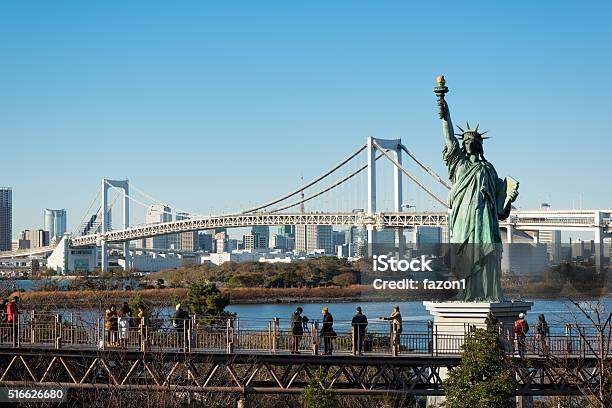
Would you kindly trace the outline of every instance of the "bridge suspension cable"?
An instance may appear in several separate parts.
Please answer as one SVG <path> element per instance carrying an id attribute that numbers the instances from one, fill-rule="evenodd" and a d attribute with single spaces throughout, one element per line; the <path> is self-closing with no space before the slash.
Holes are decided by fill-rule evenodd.
<path id="1" fill-rule="evenodd" d="M 166 202 L 157 199 L 136 186 L 131 182 L 130 181 L 129 187 L 142 195 L 147 198 L 158 204 L 170 207 L 170 208 L 175 210 L 179 212 L 187 213 L 190 216 L 205 217 L 201 214 L 197 214 L 190 211 L 183 210 L 177 207 L 171 205 Z M 149 206 L 145 204 L 145 206 L 147 206 L 148 207 Z"/>
<path id="2" fill-rule="evenodd" d="M 78 230 L 83 223 L 84 223 L 88 216 L 90 216 L 90 212 L 93 206 L 98 199 L 100 197 L 102 188 L 100 186 L 95 193 L 94 197 L 85 211 L 85 212 L 80 222 L 76 225 L 77 230 L 72 232 L 75 236 L 79 232 Z"/>
<path id="3" fill-rule="evenodd" d="M 242 211 L 241 214 L 251 213 L 278 203 L 300 193 L 304 190 L 308 188 L 322 180 L 343 166 L 355 157 L 364 150 L 367 148 L 365 144 L 355 152 L 347 158 L 320 176 L 303 186 L 294 191 L 279 198 L 254 208 Z"/>
<path id="4" fill-rule="evenodd" d="M 433 177 L 441 184 L 446 188 L 450 190 L 451 186 L 447 183 L 445 182 L 443 178 L 439 175 L 432 169 L 428 166 L 427 166 L 420 161 L 402 144 L 398 146 L 411 158 L 424 170 Z"/>
<path id="5" fill-rule="evenodd" d="M 134 198 L 128 194 L 128 195 L 125 196 L 131 201 L 145 208 L 149 208 L 149 204 L 147 204 L 135 198 Z M 111 187 L 110 188 L 119 192 L 123 192 L 124 191 L 120 189 L 115 187 L 110 184 L 107 184 Z M 162 211 L 162 213 L 171 215 L 174 214 L 170 211 Z M 198 214 L 189 214 L 192 215 L 196 215 Z M 204 217 L 199 215 L 198 215 L 199 217 Z M 161 204 L 164 205 L 168 205 L 166 204 Z"/>
<path id="6" fill-rule="evenodd" d="M 276 213 L 284 210 L 290 208 L 297 206 L 313 199 L 339 186 L 353 177 L 360 173 L 369 166 L 366 164 L 361 167 L 347 176 L 341 180 L 312 195 L 301 200 L 280 208 L 270 211 L 270 213 Z M 383 156 L 382 152 L 376 157 L 376 161 Z"/>
<path id="7" fill-rule="evenodd" d="M 433 192 L 417 179 L 413 176 L 402 166 L 388 153 L 375 141 L 373 141 L 374 146 L 388 159 L 408 177 L 416 184 L 433 198 L 441 204 L 446 208 L 450 208 L 446 202 L 440 198 Z"/>

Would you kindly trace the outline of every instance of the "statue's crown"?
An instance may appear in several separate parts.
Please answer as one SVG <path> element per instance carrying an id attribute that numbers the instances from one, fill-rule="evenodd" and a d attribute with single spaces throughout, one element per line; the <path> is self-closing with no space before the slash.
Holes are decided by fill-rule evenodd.
<path id="1" fill-rule="evenodd" d="M 479 124 L 473 129 L 471 129 L 469 124 L 466 120 L 466 130 L 457 125 L 457 128 L 462 132 L 454 134 L 463 140 L 469 139 L 473 139 L 478 141 L 482 143 L 483 139 L 487 139 L 490 137 L 483 137 L 489 131 L 482 132 L 478 132 Z"/>

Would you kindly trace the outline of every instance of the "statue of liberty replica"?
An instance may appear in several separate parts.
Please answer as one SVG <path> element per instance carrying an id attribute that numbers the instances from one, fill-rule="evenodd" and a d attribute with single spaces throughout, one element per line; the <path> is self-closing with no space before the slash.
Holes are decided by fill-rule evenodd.
<path id="1" fill-rule="evenodd" d="M 450 212 L 448 222 L 452 252 L 451 256 L 452 268 L 459 279 L 465 279 L 465 287 L 458 295 L 457 300 L 468 302 L 498 302 L 504 300 L 501 285 L 501 262 L 502 244 L 499 227 L 499 220 L 505 220 L 509 216 L 512 206 L 518 195 L 518 182 L 510 177 L 503 180 L 499 178 L 493 165 L 485 159 L 483 145 L 485 132 L 479 132 L 479 125 L 472 129 L 467 122 L 465 129 L 458 127 L 460 133 L 454 133 L 448 105 L 444 98 L 448 89 L 443 76 L 438 76 L 435 89 L 445 142 L 443 158 L 448 168 L 449 177 L 453 184 L 449 196 Z"/>

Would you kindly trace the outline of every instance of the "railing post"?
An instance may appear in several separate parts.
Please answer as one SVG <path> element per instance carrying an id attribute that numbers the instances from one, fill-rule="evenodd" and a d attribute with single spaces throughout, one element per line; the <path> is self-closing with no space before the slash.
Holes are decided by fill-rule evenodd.
<path id="1" fill-rule="evenodd" d="M 55 326 L 54 324 L 55 330 L 55 348 L 59 350 L 62 346 L 62 330 L 61 323 L 62 325 L 61 315 L 57 314 L 55 316 Z"/>
<path id="2" fill-rule="evenodd" d="M 433 348 L 433 321 L 429 321 L 427 322 L 428 342 L 428 353 L 429 353 L 433 356 L 434 349 Z"/>
<path id="3" fill-rule="evenodd" d="M 566 333 L 565 331 L 566 337 L 566 344 L 567 352 L 568 354 L 572 354 L 573 350 L 572 339 L 572 327 L 570 323 L 567 323 L 566 326 Z"/>
<path id="4" fill-rule="evenodd" d="M 146 333 L 145 318 L 144 316 L 140 318 L 140 351 L 145 353 L 146 349 Z"/>
<path id="5" fill-rule="evenodd" d="M 318 355 L 319 351 L 318 334 L 318 320 L 317 322 L 316 320 L 312 322 L 311 330 L 312 340 L 312 349 L 313 355 Z"/>
<path id="6" fill-rule="evenodd" d="M 99 316 L 98 319 L 98 334 L 101 334 L 101 343 L 100 341 L 101 346 L 101 350 L 105 350 L 106 348 L 106 337 L 107 335 L 105 322 L 104 317 Z"/>
<path id="7" fill-rule="evenodd" d="M 195 314 L 192 316 L 191 327 L 193 339 L 192 340 L 191 347 L 197 348 L 198 346 L 197 329 L 197 315 Z"/>
<path id="8" fill-rule="evenodd" d="M 273 335 L 272 342 L 272 349 L 275 354 L 278 350 L 279 329 L 279 319 L 278 317 L 274 317 L 272 321 L 272 331 Z"/>
<path id="9" fill-rule="evenodd" d="M 186 328 L 186 337 L 184 343 L 184 351 L 187 352 L 191 352 L 191 339 L 192 331 L 190 323 Z M 188 321 L 189 323 L 191 322 L 189 321 Z"/>
<path id="10" fill-rule="evenodd" d="M 234 350 L 233 338 L 234 332 L 234 323 L 232 318 L 228 318 L 226 322 L 226 349 L 228 354 L 232 354 Z"/>
<path id="11" fill-rule="evenodd" d="M 391 338 L 392 356 L 397 356 L 398 346 L 400 344 L 396 344 L 396 335 L 395 325 L 393 324 L 393 320 L 391 320 L 390 329 L 391 327 Z M 399 343 L 399 339 L 398 337 L 397 342 L 398 343 Z"/>
<path id="12" fill-rule="evenodd" d="M 357 340 L 358 343 L 360 339 L 356 339 L 356 338 L 355 325 L 353 324 L 351 324 L 351 334 L 352 354 L 355 355 L 357 354 L 357 346 L 355 340 Z"/>
<path id="13" fill-rule="evenodd" d="M 34 344 L 36 342 L 35 333 L 35 328 L 34 330 L 35 324 L 35 311 L 33 310 L 31 311 L 30 312 L 30 340 L 31 344 Z"/>

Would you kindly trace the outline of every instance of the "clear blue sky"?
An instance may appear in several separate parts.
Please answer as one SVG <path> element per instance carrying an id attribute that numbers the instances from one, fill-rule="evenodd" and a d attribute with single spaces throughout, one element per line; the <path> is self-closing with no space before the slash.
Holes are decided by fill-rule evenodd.
<path id="1" fill-rule="evenodd" d="M 451 90 L 448 99 L 455 122 L 480 122 L 493 138 L 486 143 L 486 155 L 501 175 L 510 174 L 521 182 L 521 208 L 535 208 L 544 199 L 558 208 L 577 206 L 581 194 L 583 207 L 612 207 L 611 82 L 612 7 L 610 2 L 418 2 L 393 1 L 299 2 L 240 2 L 166 1 L 118 2 L 41 1 L 4 3 L 0 12 L 0 133 L 2 140 L 2 173 L 0 184 L 13 187 L 14 236 L 20 229 L 41 227 L 44 207 L 67 208 L 70 228 L 79 221 L 103 177 L 129 179 L 140 188 L 181 208 L 202 212 L 233 210 L 268 199 L 297 186 L 301 174 L 309 180 L 363 143 L 366 136 L 399 137 L 424 161 L 445 175 L 441 154 L 443 143 L 432 90 L 435 76 L 444 72 Z"/>

